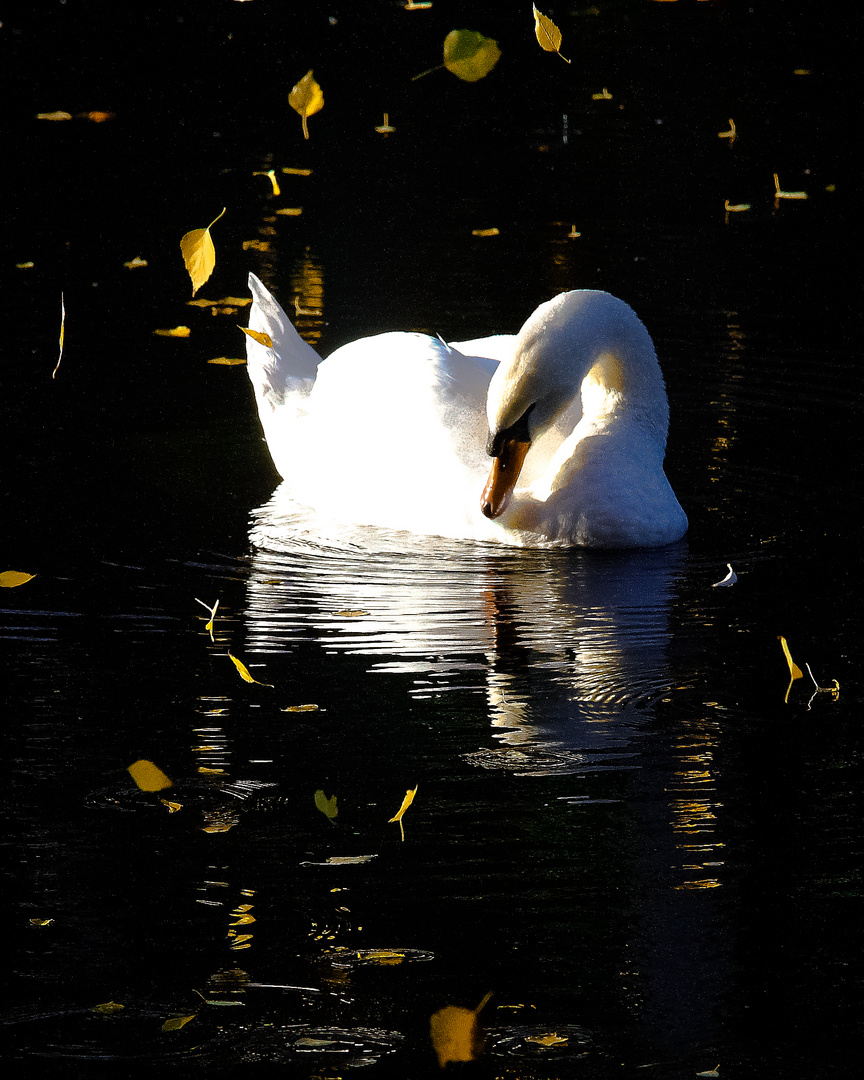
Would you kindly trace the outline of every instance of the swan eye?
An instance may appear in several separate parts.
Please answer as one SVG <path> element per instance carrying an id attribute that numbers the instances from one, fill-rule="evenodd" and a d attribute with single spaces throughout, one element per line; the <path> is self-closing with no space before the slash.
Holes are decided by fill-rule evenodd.
<path id="1" fill-rule="evenodd" d="M 495 432 L 490 432 L 486 447 L 486 454 L 491 457 L 499 457 L 506 442 L 511 441 L 530 444 L 532 440 L 528 419 L 536 404 L 532 404 L 517 421 L 508 427 Z"/>

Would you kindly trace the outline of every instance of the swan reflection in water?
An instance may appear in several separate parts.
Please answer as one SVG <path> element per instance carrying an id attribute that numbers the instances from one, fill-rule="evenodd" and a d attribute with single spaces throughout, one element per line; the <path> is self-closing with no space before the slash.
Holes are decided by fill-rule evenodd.
<path id="1" fill-rule="evenodd" d="M 414 674 L 413 697 L 435 697 L 460 689 L 476 689 L 485 695 L 489 720 L 500 750 L 477 754 L 474 764 L 527 771 L 578 768 L 584 752 L 607 752 L 626 747 L 636 727 L 643 725 L 648 704 L 669 687 L 666 659 L 668 606 L 686 549 L 681 545 L 642 551 L 517 550 L 325 522 L 278 493 L 256 512 L 250 537 L 256 549 L 248 585 L 247 646 L 253 652 L 290 651 L 302 642 L 317 641 L 328 652 L 369 656 L 369 671 Z"/>

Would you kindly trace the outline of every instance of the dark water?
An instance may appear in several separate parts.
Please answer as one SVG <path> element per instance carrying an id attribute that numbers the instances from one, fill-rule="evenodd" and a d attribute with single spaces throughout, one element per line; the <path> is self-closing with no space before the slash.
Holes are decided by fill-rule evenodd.
<path id="1" fill-rule="evenodd" d="M 444 32 L 468 18 L 444 3 L 426 16 L 386 5 L 288 17 L 283 6 L 228 4 L 205 26 L 173 5 L 108 23 L 73 3 L 51 7 L 43 25 L 3 26 L 12 71 L 27 90 L 4 124 L 16 190 L 4 255 L 3 566 L 37 576 L 0 596 L 5 667 L 4 780 L 7 954 L 1 1052 L 13 1075 L 237 1075 L 422 1077 L 438 1074 L 428 1041 L 428 1017 L 443 1005 L 484 1006 L 486 1057 L 454 1070 L 485 1078 L 690 1077 L 720 1065 L 720 1076 L 853 1077 L 861 1007 L 861 740 L 858 459 L 862 413 L 859 296 L 847 221 L 852 202 L 830 12 L 773 19 L 736 5 L 682 4 L 606 4 L 598 15 L 553 13 L 574 42 L 574 69 L 523 46 L 520 18 L 480 4 L 475 19 L 501 40 L 505 58 L 486 82 L 467 88 L 442 71 L 404 90 Z M 226 206 L 208 298 L 243 296 L 249 270 L 306 310 L 297 326 L 322 353 L 367 332 L 422 328 L 455 339 L 516 328 L 538 302 L 567 287 L 603 287 L 630 301 L 655 337 L 673 413 L 666 469 L 692 524 L 679 546 L 647 553 L 518 551 L 365 530 L 309 538 L 267 504 L 275 485 L 243 368 L 208 367 L 210 357 L 241 355 L 244 315 L 191 308 L 177 241 Z M 311 64 L 329 96 L 305 146 L 283 96 Z M 164 802 L 136 790 L 125 769 L 138 758 L 153 760 L 175 781 Z M 116 108 L 114 122 L 35 122 L 35 111 Z M 777 636 L 784 635 L 805 676 L 787 692 L 788 671 Z M 61 289 L 67 308 L 65 356 L 54 380 Z M 773 171 L 808 200 L 773 202 Z M 386 107 L 398 132 L 386 141 L 372 130 Z M 333 822 L 315 804 L 317 790 L 339 800 Z M 732 115 L 741 133 L 733 148 L 716 137 Z M 255 172 L 273 168 L 284 187 L 278 198 Z M 228 652 L 244 660 L 259 685 L 242 682 Z M 211 641 L 200 600 L 219 606 Z M 416 785 L 403 827 L 388 821 Z M 313 168 L 309 179 L 279 174 L 282 165 Z M 152 336 L 184 323 L 189 340 Z M 179 1031 L 161 1031 L 169 1017 L 191 1017 Z M 724 217 L 723 198 L 752 207 Z M 738 583 L 714 589 L 732 563 Z"/>

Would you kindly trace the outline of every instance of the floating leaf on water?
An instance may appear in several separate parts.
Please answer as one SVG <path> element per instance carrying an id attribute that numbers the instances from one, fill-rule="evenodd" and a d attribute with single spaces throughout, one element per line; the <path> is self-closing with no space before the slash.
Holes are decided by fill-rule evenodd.
<path id="1" fill-rule="evenodd" d="M 148 266 L 148 261 L 136 255 L 132 260 L 123 263 L 125 268 L 132 269 L 140 268 Z"/>
<path id="2" fill-rule="evenodd" d="M 276 215 L 287 216 L 299 216 L 303 213 L 302 208 L 281 208 L 276 210 Z"/>
<path id="3" fill-rule="evenodd" d="M 283 712 L 305 712 L 318 711 L 320 707 L 316 704 L 304 704 L 300 705 L 290 706 L 279 710 Z"/>
<path id="4" fill-rule="evenodd" d="M 726 212 L 743 212 L 751 208 L 751 204 L 744 203 L 740 204 L 731 204 L 727 198 L 724 203 L 724 208 Z"/>
<path id="5" fill-rule="evenodd" d="M 17 269 L 29 269 L 35 267 L 35 263 L 32 261 L 25 261 L 27 262 L 16 263 L 15 265 Z"/>
<path id="6" fill-rule="evenodd" d="M 33 579 L 36 575 L 18 571 L 5 571 L 0 574 L 0 587 L 11 588 L 17 587 L 24 584 Z"/>
<path id="7" fill-rule="evenodd" d="M 411 805 L 418 789 L 417 785 L 415 788 L 407 790 L 402 803 L 398 811 L 387 823 L 399 822 L 400 826 L 401 839 L 404 843 L 404 827 L 402 823 L 402 818 L 405 812 Z"/>
<path id="8" fill-rule="evenodd" d="M 175 338 L 187 338 L 191 335 L 191 331 L 189 327 L 181 325 L 170 329 L 157 329 L 153 331 L 154 335 L 159 336 Z"/>
<path id="9" fill-rule="evenodd" d="M 273 348 L 273 343 L 272 338 L 268 334 L 250 329 L 246 327 L 238 326 L 244 333 L 260 344 L 271 349 Z"/>
<path id="10" fill-rule="evenodd" d="M 718 133 L 718 137 L 729 139 L 730 145 L 735 141 L 737 133 L 735 124 L 733 119 L 729 118 L 729 129 L 726 131 Z"/>
<path id="11" fill-rule="evenodd" d="M 462 29 L 451 31 L 444 40 L 444 67 L 463 81 L 474 82 L 483 78 L 491 71 L 500 58 L 501 52 L 496 41 L 476 31 Z"/>
<path id="12" fill-rule="evenodd" d="M 533 12 L 535 23 L 535 35 L 539 44 L 544 51 L 555 52 L 569 65 L 570 61 L 563 57 L 560 52 L 562 37 L 561 32 L 552 20 L 540 12 L 534 5 Z"/>
<path id="13" fill-rule="evenodd" d="M 364 960 L 374 963 L 388 966 L 400 964 L 406 959 L 406 953 L 397 951 L 381 949 L 382 950 L 370 950 L 364 953 Z"/>
<path id="14" fill-rule="evenodd" d="M 91 1011 L 103 1015 L 110 1015 L 118 1012 L 124 1009 L 125 1005 L 112 1001 L 93 1006 Z"/>
<path id="15" fill-rule="evenodd" d="M 189 231 L 183 236 L 180 243 L 181 252 L 193 286 L 193 296 L 210 277 L 215 267 L 215 249 L 209 229 L 227 212 L 225 207 L 222 211 L 206 228 Z"/>
<path id="16" fill-rule="evenodd" d="M 41 120 L 56 121 L 63 121 L 72 120 L 72 114 L 60 110 L 48 113 L 40 113 L 36 114 L 36 118 Z"/>
<path id="17" fill-rule="evenodd" d="M 320 110 L 324 104 L 324 97 L 321 88 L 313 78 L 313 72 L 311 68 L 304 77 L 294 86 L 289 94 L 288 103 L 301 117 L 304 139 L 309 139 L 307 118 Z"/>
<path id="18" fill-rule="evenodd" d="M 38 928 L 50 926 L 54 922 L 54 918 L 30 918 L 28 924 L 30 927 Z"/>
<path id="19" fill-rule="evenodd" d="M 337 801 L 337 796 L 333 795 L 328 798 L 325 794 L 323 790 L 319 789 L 315 793 L 314 799 L 316 808 L 330 820 L 333 821 L 338 814 Z"/>
<path id="20" fill-rule="evenodd" d="M 569 1042 L 569 1038 L 565 1036 L 559 1036 L 557 1033 L 553 1032 L 548 1034 L 527 1036 L 525 1041 L 535 1043 L 547 1047 L 565 1045 Z"/>
<path id="21" fill-rule="evenodd" d="M 334 612 L 333 614 L 340 617 L 351 618 L 357 618 L 367 616 L 370 614 L 368 611 L 360 609 L 342 609 Z"/>
<path id="22" fill-rule="evenodd" d="M 728 587 L 734 585 L 738 580 L 737 575 L 733 570 L 731 564 L 727 563 L 728 572 L 722 580 L 713 583 L 712 587 Z"/>
<path id="23" fill-rule="evenodd" d="M 196 1018 L 197 1014 L 190 1014 L 192 1015 L 174 1017 L 167 1020 L 162 1024 L 161 1029 L 163 1032 L 167 1032 L 179 1030 L 188 1023 Z"/>
<path id="24" fill-rule="evenodd" d="M 129 766 L 127 770 L 140 790 L 148 792 L 153 792 L 165 789 L 174 785 L 168 776 L 151 761 L 142 758 Z"/>
<path id="25" fill-rule="evenodd" d="M 604 87 L 601 92 L 592 94 L 592 100 L 611 100 L 612 96 L 608 89 Z"/>
<path id="26" fill-rule="evenodd" d="M 783 652 L 788 664 L 790 673 L 790 681 L 785 695 L 784 702 L 788 702 L 789 694 L 793 684 L 798 679 L 804 678 L 801 670 L 793 660 L 785 637 L 781 635 L 779 638 Z"/>
<path id="27" fill-rule="evenodd" d="M 245 365 L 247 362 L 246 358 L 233 358 L 219 357 L 207 361 L 208 364 L 226 366 L 238 366 Z"/>
<path id="28" fill-rule="evenodd" d="M 266 171 L 255 171 L 252 175 L 259 176 L 265 176 L 271 181 L 272 193 L 274 196 L 278 196 L 282 193 L 275 174 L 275 170 L 271 169 Z"/>
<path id="29" fill-rule="evenodd" d="M 385 112 L 383 115 L 383 123 L 375 128 L 375 132 L 387 135 L 396 131 L 395 127 L 391 126 L 389 122 L 389 114 Z"/>
<path id="30" fill-rule="evenodd" d="M 253 677 L 244 663 L 228 651 L 228 656 L 232 661 L 241 677 L 245 682 L 273 688 L 271 684 L 263 683 Z"/>
<path id="31" fill-rule="evenodd" d="M 781 190 L 777 172 L 773 174 L 775 186 L 775 201 L 780 199 L 797 200 L 804 200 L 808 199 L 808 195 L 806 191 L 789 191 Z"/>
<path id="32" fill-rule="evenodd" d="M 219 598 L 212 607 L 202 601 L 198 598 L 194 599 L 209 612 L 210 618 L 204 627 L 209 633 L 212 642 L 214 640 L 213 631 L 215 617 L 219 604 Z M 213 363 L 218 361 L 209 361 Z"/>
<path id="33" fill-rule="evenodd" d="M 61 291 L 61 320 L 59 336 L 59 350 L 57 362 L 52 373 L 52 379 L 55 378 L 61 362 L 63 354 L 65 337 L 65 327 L 66 311 L 65 306 L 64 295 Z"/>
<path id="34" fill-rule="evenodd" d="M 696 1074 L 697 1077 L 708 1078 L 715 1078 L 719 1077 L 719 1073 L 720 1065 L 718 1064 L 714 1069 L 710 1070 L 703 1071 Z"/>
<path id="35" fill-rule="evenodd" d="M 373 854 L 371 855 L 363 855 L 343 857 L 329 857 L 323 863 L 309 862 L 311 861 L 301 862 L 300 865 L 350 865 L 367 863 L 378 856 Z"/>
<path id="36" fill-rule="evenodd" d="M 430 1037 L 438 1059 L 439 1067 L 443 1069 L 451 1062 L 466 1062 L 475 1060 L 483 1049 L 483 1035 L 478 1023 L 478 1014 L 492 995 L 487 995 L 475 1010 L 452 1006 L 446 1007 L 433 1014 L 430 1020 Z"/>
<path id="37" fill-rule="evenodd" d="M 493 228 L 477 229 L 472 230 L 472 235 L 479 237 L 488 237 L 500 235 L 500 230 L 496 227 L 491 227 Z"/>
<path id="38" fill-rule="evenodd" d="M 281 172 L 285 174 L 303 176 L 308 176 L 312 175 L 312 169 L 306 169 L 290 167 L 282 167 Z"/>
<path id="39" fill-rule="evenodd" d="M 168 809 L 169 813 L 175 813 L 182 809 L 182 804 L 162 798 L 160 798 L 160 802 Z"/>

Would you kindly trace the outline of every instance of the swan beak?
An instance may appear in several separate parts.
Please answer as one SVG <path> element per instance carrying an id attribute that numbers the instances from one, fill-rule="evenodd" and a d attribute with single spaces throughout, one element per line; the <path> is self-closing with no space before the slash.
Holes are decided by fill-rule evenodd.
<path id="1" fill-rule="evenodd" d="M 510 437 L 503 442 L 499 454 L 494 458 L 491 470 L 481 498 L 481 512 L 489 519 L 498 518 L 507 508 L 531 443 Z"/>

